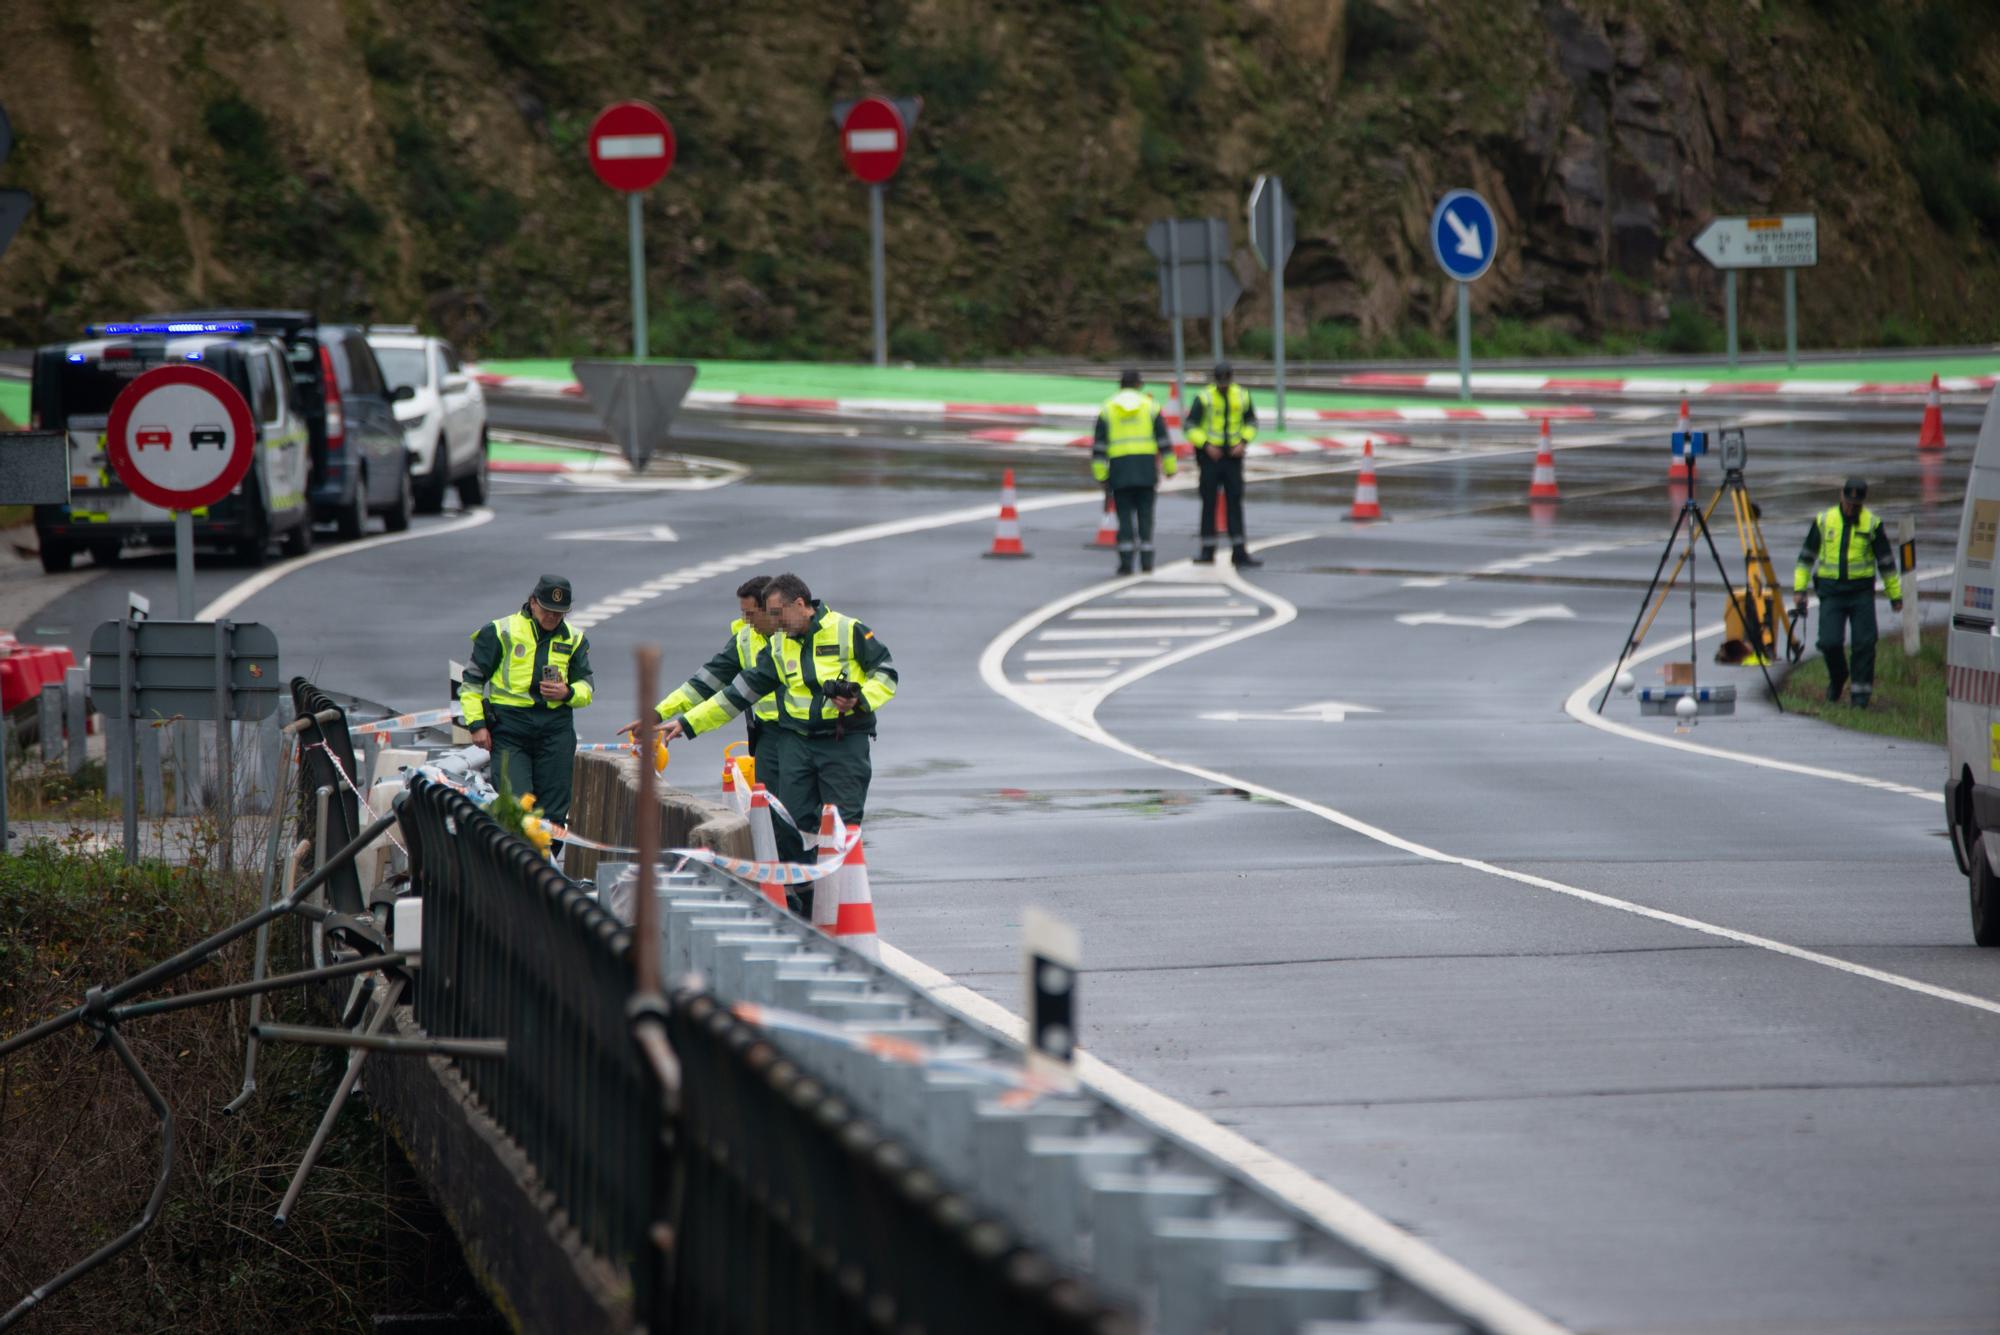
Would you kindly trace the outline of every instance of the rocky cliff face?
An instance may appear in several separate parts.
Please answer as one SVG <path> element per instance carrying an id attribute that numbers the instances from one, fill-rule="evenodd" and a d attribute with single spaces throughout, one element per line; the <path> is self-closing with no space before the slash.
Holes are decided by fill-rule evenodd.
<path id="1" fill-rule="evenodd" d="M 1302 240 L 1287 277 L 1292 321 L 1349 320 L 1366 332 L 1448 325 L 1452 290 L 1428 255 L 1427 217 L 1442 189 L 1469 184 L 1495 202 L 1504 232 L 1500 260 L 1475 290 L 1476 311 L 1592 335 L 1657 326 L 1675 303 L 1719 310 L 1720 284 L 1689 243 L 1715 213 L 1816 210 L 1822 220 L 1822 268 L 1800 282 L 1807 337 L 1820 341 L 1993 337 L 2000 272 L 1987 243 L 2000 233 L 2000 40 L 1990 6 L 1971 0 L 1688 0 L 1348 0 L 1156 0 L 890 0 L 813 5 L 477 0 L 416 6 L 368 0 L 277 8 L 249 0 L 0 7 L 0 87 L 20 142 L 0 181 L 35 191 L 39 208 L 0 265 L 0 339 L 17 343 L 67 334 L 86 318 L 183 301 L 310 303 L 332 313 L 427 321 L 477 349 L 572 351 L 623 345 L 623 203 L 589 176 L 581 141 L 596 108 L 621 96 L 650 98 L 675 120 L 682 152 L 673 177 L 646 199 L 656 348 L 680 354 L 858 356 L 867 345 L 865 193 L 840 168 L 829 104 L 863 90 L 922 95 L 926 104 L 888 202 L 891 312 L 898 355 L 925 357 L 1056 351 L 1101 354 L 1164 345 L 1143 226 L 1168 214 L 1227 218 L 1243 245 L 1243 195 L 1257 172 L 1281 172 L 1299 207 Z M 1265 283 L 1243 252 L 1238 331 L 1266 322 Z M 1780 285 L 1772 278 L 1745 282 L 1747 324 L 1775 327 Z"/>

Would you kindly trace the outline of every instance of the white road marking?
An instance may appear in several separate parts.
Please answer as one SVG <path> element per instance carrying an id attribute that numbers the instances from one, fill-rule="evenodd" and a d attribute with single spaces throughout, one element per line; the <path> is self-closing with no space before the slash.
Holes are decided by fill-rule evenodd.
<path id="1" fill-rule="evenodd" d="M 1311 1174 L 1184 1104 L 1144 1084 L 1080 1048 L 1075 1055 L 1077 1072 L 1084 1083 L 1140 1120 L 1191 1143 L 1264 1187 L 1379 1263 L 1456 1308 L 1459 1313 L 1495 1335 L 1569 1335 L 1564 1328 Z M 881 946 L 882 964 L 976 1023 L 1018 1042 L 1024 1037 L 1025 1023 L 1006 1008 L 884 941 Z"/>
<path id="2" fill-rule="evenodd" d="M 574 530 L 546 535 L 546 540 L 557 541 L 663 542 L 675 542 L 679 540 L 676 531 L 666 524 L 647 525 L 585 530 Z"/>
<path id="3" fill-rule="evenodd" d="M 1219 623 L 1209 627 L 1182 625 L 1128 628 L 1109 628 L 1066 630 L 1056 629 L 1042 631 L 1038 638 L 1047 641 L 1074 640 L 1105 640 L 1125 638 L 1142 639 L 1169 638 L 1203 638 L 1229 630 L 1229 623 Z"/>
<path id="4" fill-rule="evenodd" d="M 1217 606 L 1204 606 L 1197 609 L 1182 607 L 1124 607 L 1079 609 L 1070 614 L 1070 620 L 1135 620 L 1188 615 L 1191 610 L 1206 616 L 1256 616 L 1261 609 L 1254 605 L 1233 602 Z"/>
<path id="5" fill-rule="evenodd" d="M 981 677 L 997 694 L 1089 741 L 1177 772 L 1281 802 L 1371 840 L 1425 860 L 1459 867 L 1876 982 L 1912 993 L 2000 1017 L 2000 1002 L 1946 988 L 1765 937 L 1420 844 L 1328 806 L 1204 766 L 1179 761 L 1142 749 L 1105 731 L 1094 716 L 1100 703 L 1117 689 L 1216 646 L 1203 644 L 1136 666 L 1074 700 L 1055 700 L 1010 681 L 1003 672 L 1006 655 L 1025 637 L 1078 602 L 1103 593 L 1107 586 L 1101 585 L 1054 601 L 1023 616 L 990 642 L 980 660 Z M 1236 579 L 1243 592 L 1274 605 L 1274 615 L 1241 628 L 1230 641 L 1276 629 L 1296 619 L 1297 609 L 1279 595 Z M 1821 777 L 1835 777 L 1867 786 L 1911 793 L 1918 790 L 1867 778 L 1677 744 L 1688 749 Z M 1570 696 L 1569 712 L 1608 678 L 1609 669 Z M 1294 535 L 1258 546 L 1258 550 L 1314 535 Z M 1681 641 L 1658 646 L 1652 653 L 1667 653 Z M 1703 637 L 1720 632 L 1718 626 L 1701 631 Z M 1940 573 L 1934 570 L 1915 577 L 1920 580 Z M 1606 725 L 1610 731 L 1627 732 L 1616 725 Z"/>
<path id="6" fill-rule="evenodd" d="M 211 621 L 225 616 L 251 597 L 301 569 L 327 561 L 392 544 L 448 535 L 484 525 L 495 517 L 493 510 L 481 508 L 469 512 L 450 522 L 367 538 L 317 550 L 307 555 L 280 562 L 234 585 L 194 614 L 196 620 Z"/>
<path id="7" fill-rule="evenodd" d="M 1398 623 L 1409 626 L 1434 625 L 1499 630 L 1511 629 L 1535 620 L 1566 620 L 1575 618 L 1574 612 L 1561 603 L 1506 610 L 1489 615 L 1467 615 L 1432 612 L 1403 614 L 1396 617 Z"/>
<path id="8" fill-rule="evenodd" d="M 1028 671 L 1025 675 L 1030 682 L 1045 682 L 1065 680 L 1091 680 L 1104 678 L 1112 675 L 1116 669 L 1111 667 L 1096 668 L 1050 669 Z"/>
<path id="9" fill-rule="evenodd" d="M 1225 584 L 1191 584 L 1163 583 L 1155 580 L 1138 587 L 1129 588 L 1116 595 L 1120 599 L 1130 599 L 1154 597 L 1165 598 L 1201 598 L 1234 597 L 1234 591 Z"/>
<path id="10" fill-rule="evenodd" d="M 1334 723 L 1343 722 L 1349 713 L 1377 714 L 1383 711 L 1372 707 L 1336 701 L 1326 701 L 1273 711 L 1222 711 L 1203 713 L 1197 716 L 1205 720 L 1229 722 L 1315 722 Z"/>
<path id="11" fill-rule="evenodd" d="M 1105 660 L 1148 657 L 1164 652 L 1168 646 L 1163 643 L 1152 646 L 1134 646 L 1114 648 L 1028 651 L 1023 654 L 1024 660 L 1030 662 L 1093 659 Z"/>
<path id="12" fill-rule="evenodd" d="M 1927 790 L 1851 772 L 1808 765 L 1698 744 L 1623 724 L 1594 712 L 1593 698 L 1608 687 L 1618 666 L 1613 662 L 1579 686 L 1565 699 L 1564 710 L 1572 719 L 1613 735 L 1691 753 L 1809 777 L 1826 779 L 1908 796 L 1927 802 L 1942 803 L 1942 775 L 1937 788 Z M 1690 637 L 1685 633 L 1633 655 L 1626 660 L 1627 667 L 1657 658 L 1688 645 Z M 1909 579 L 1913 595 L 1919 582 L 1951 576 L 1953 566 L 1912 573 Z M 1724 623 L 1715 623 L 1698 629 L 1697 639 L 1708 639 L 1724 632 Z"/>

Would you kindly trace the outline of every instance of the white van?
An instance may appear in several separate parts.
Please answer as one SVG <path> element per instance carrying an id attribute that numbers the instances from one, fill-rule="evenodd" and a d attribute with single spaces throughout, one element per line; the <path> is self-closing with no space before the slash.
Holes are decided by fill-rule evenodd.
<path id="1" fill-rule="evenodd" d="M 2000 946 L 2000 779 L 2000 626 L 1995 620 L 1996 587 L 2000 587 L 2000 554 L 1996 554 L 1996 538 L 2000 536 L 2000 392 L 1991 399 L 1982 423 L 1962 513 L 1953 579 L 1952 616 L 1947 652 L 1947 738 L 1949 761 L 1945 795 L 1948 828 L 1959 867 L 1967 873 L 1974 941 L 1981 946 Z"/>

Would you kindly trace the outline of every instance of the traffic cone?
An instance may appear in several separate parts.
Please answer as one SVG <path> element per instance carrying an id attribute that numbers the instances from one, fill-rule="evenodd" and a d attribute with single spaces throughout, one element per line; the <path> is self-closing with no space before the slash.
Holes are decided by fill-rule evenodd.
<path id="1" fill-rule="evenodd" d="M 839 941 L 872 960 L 880 960 L 879 943 L 868 873 L 860 828 L 856 826 L 852 831 L 853 843 L 841 870 L 831 879 L 838 883 L 838 903 L 832 935 Z"/>
<path id="2" fill-rule="evenodd" d="M 1550 420 L 1545 416 L 1541 422 L 1540 443 L 1534 464 L 1528 496 L 1532 500 L 1552 500 L 1561 499 L 1557 484 L 1551 444 Z"/>
<path id="3" fill-rule="evenodd" d="M 761 862 L 776 862 L 778 857 L 772 813 L 769 806 L 769 798 L 766 786 L 759 782 L 752 789 L 748 815 L 754 859 Z M 786 907 L 786 893 L 782 886 L 765 882 L 761 887 L 766 898 L 779 907 Z"/>
<path id="4" fill-rule="evenodd" d="M 1115 549 L 1117 544 L 1117 523 L 1114 503 L 1107 494 L 1104 502 L 1100 524 L 1093 541 L 1086 544 L 1086 550 Z"/>
<path id="5" fill-rule="evenodd" d="M 814 927 L 830 933 L 837 920 L 840 897 L 839 885 L 845 866 L 812 883 L 810 918 Z M 836 807 L 827 803 L 823 808 L 818 840 L 814 851 L 816 861 L 829 856 L 838 848 L 838 833 L 839 819 Z"/>
<path id="6" fill-rule="evenodd" d="M 1218 535 L 1226 535 L 1231 533 L 1227 519 L 1226 494 L 1218 487 L 1215 501 L 1213 523 L 1213 531 Z"/>
<path id="7" fill-rule="evenodd" d="M 1919 450 L 1945 450 L 1946 444 L 1941 414 L 1939 377 L 1934 373 L 1931 380 L 1921 425 L 1918 446 Z"/>
<path id="8" fill-rule="evenodd" d="M 1687 454 L 1674 454 L 1671 460 L 1667 476 L 1670 481 L 1685 480 L 1691 475 Z M 1688 400 L 1684 398 L 1681 404 L 1676 430 L 1680 434 L 1685 442 L 1691 434 L 1692 430 Z"/>
<path id="9" fill-rule="evenodd" d="M 1372 438 L 1364 441 L 1364 454 L 1354 499 L 1349 518 L 1356 521 L 1374 520 L 1383 517 L 1379 503 L 1375 471 Z"/>
<path id="10" fill-rule="evenodd" d="M 983 555 L 990 558 L 1025 558 L 1032 555 L 1023 546 L 1020 534 L 1013 470 L 1009 466 L 1004 472 L 1001 502 L 994 540 L 991 549 Z"/>

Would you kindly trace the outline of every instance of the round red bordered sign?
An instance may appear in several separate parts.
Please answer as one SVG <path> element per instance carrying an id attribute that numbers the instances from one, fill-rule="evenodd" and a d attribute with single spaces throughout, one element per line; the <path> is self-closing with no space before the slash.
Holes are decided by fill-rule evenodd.
<path id="1" fill-rule="evenodd" d="M 595 119 L 588 134 L 588 152 L 592 168 L 602 182 L 615 190 L 631 193 L 647 190 L 664 178 L 673 166 L 677 144 L 670 123 L 659 110 L 642 101 L 623 101 L 605 108 Z"/>
<path id="2" fill-rule="evenodd" d="M 145 502 L 170 510 L 193 510 L 214 504 L 232 492 L 249 470 L 258 436 L 244 396 L 226 378 L 202 366 L 171 364 L 153 368 L 136 377 L 115 399 L 107 420 L 106 449 L 109 462 L 133 495 Z"/>
<path id="3" fill-rule="evenodd" d="M 847 167 L 862 182 L 880 185 L 890 179 L 900 166 L 907 144 L 907 132 L 903 117 L 892 102 L 880 97 L 871 96 L 859 100 L 848 110 L 840 128 L 841 152 Z"/>

